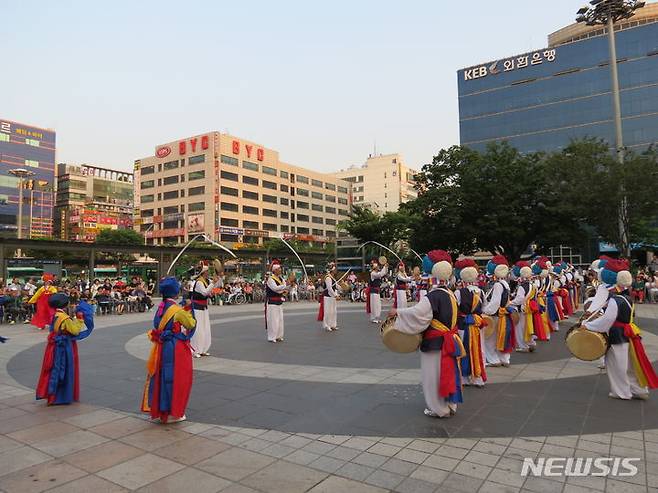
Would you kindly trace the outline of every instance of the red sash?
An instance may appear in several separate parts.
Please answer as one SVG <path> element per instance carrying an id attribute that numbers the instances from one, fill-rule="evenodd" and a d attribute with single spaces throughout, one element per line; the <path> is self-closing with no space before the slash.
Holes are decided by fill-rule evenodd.
<path id="1" fill-rule="evenodd" d="M 646 378 L 648 387 L 652 389 L 658 388 L 658 376 L 655 372 L 650 361 L 647 356 L 639 334 L 635 333 L 631 324 L 617 321 L 612 324 L 613 327 L 622 328 L 624 331 L 624 335 L 628 338 L 634 349 L 636 358 L 641 370 Z"/>

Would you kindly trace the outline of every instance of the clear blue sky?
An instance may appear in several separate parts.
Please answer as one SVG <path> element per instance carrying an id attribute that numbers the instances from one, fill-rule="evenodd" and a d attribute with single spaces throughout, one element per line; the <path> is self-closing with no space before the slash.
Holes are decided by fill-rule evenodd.
<path id="1" fill-rule="evenodd" d="M 129 170 L 134 159 L 153 154 L 154 145 L 210 130 L 227 131 L 278 150 L 283 161 L 327 172 L 364 161 L 376 140 L 378 153 L 400 152 L 413 167 L 428 162 L 440 148 L 458 143 L 457 69 L 545 46 L 547 34 L 570 23 L 583 1 L 565 0 L 465 0 L 391 1 L 387 0 L 277 1 L 119 1 L 109 2 L 0 0 L 0 36 L 3 41 L 0 53 L 0 117 L 57 129 L 59 161 L 92 163 Z"/>

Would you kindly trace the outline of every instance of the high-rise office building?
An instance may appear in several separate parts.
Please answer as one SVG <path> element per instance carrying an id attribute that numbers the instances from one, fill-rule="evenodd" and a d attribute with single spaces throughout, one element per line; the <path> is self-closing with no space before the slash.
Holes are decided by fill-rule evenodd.
<path id="1" fill-rule="evenodd" d="M 27 170 L 23 179 L 22 202 L 22 238 L 33 238 L 50 237 L 52 233 L 55 175 L 56 135 L 54 130 L 41 128 L 0 118 L 0 234 L 17 237 L 20 198 L 19 187 L 22 179 L 15 175 L 15 170 Z"/>
<path id="2" fill-rule="evenodd" d="M 607 31 L 604 27 L 573 24 L 549 35 L 547 48 L 488 62 L 458 71 L 459 111 L 461 144 L 482 151 L 489 142 L 505 140 L 522 152 L 559 150 L 575 138 L 592 137 L 602 138 L 613 147 L 615 139 Z M 658 140 L 658 3 L 651 3 L 636 11 L 634 16 L 615 25 L 622 111 L 624 145 L 632 150 L 641 150 Z"/>

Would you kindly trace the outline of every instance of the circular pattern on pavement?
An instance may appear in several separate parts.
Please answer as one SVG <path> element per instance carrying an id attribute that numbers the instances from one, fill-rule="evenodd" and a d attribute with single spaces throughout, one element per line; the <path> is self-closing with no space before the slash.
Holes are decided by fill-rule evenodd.
<path id="1" fill-rule="evenodd" d="M 261 309 L 240 313 L 213 310 L 213 357 L 195 360 L 195 380 L 187 418 L 197 422 L 270 429 L 300 433 L 419 437 L 444 436 L 470 437 L 567 435 L 658 428 L 658 406 L 654 400 L 626 402 L 608 399 L 608 379 L 591 364 L 570 359 L 563 342 L 563 333 L 555 334 L 553 342 L 541 344 L 538 352 L 531 354 L 514 353 L 511 367 L 490 369 L 490 381 L 485 389 L 467 388 L 457 415 L 447 421 L 423 417 L 424 400 L 419 387 L 418 354 L 401 355 L 389 352 L 381 344 L 378 327 L 368 322 L 362 306 L 340 303 L 339 308 L 340 331 L 332 333 L 323 332 L 315 320 L 316 304 L 300 305 L 286 311 L 286 341 L 272 345 L 266 341 Z M 150 324 L 146 321 L 142 324 L 129 323 L 100 329 L 80 344 L 82 402 L 137 413 L 144 381 L 144 360 L 149 347 L 145 334 Z M 7 371 L 21 384 L 33 387 L 38 375 L 44 345 L 39 344 L 20 353 L 10 360 Z M 656 332 L 656 320 L 643 320 L 645 330 Z M 646 335 L 648 350 L 653 357 L 655 335 Z"/>

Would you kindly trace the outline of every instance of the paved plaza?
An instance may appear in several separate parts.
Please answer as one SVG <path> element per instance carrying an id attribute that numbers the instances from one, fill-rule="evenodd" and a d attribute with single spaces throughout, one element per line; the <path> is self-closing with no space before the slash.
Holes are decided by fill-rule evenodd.
<path id="1" fill-rule="evenodd" d="M 46 491 L 111 491 L 278 492 L 314 491 L 485 492 L 658 492 L 658 395 L 647 401 L 622 402 L 608 398 L 608 378 L 593 364 L 572 359 L 562 341 L 569 322 L 534 354 L 513 354 L 511 368 L 488 368 L 489 382 L 485 389 L 465 388 L 465 401 L 452 419 L 442 420 L 424 417 L 418 354 L 400 355 L 387 351 L 380 342 L 378 327 L 368 322 L 363 304 L 339 303 L 339 332 L 328 333 L 320 330 L 315 302 L 286 305 L 286 341 L 275 344 L 266 342 L 262 305 L 211 307 L 213 330 L 212 356 L 195 360 L 195 381 L 186 422 L 164 426 L 151 423 L 138 413 L 149 343 L 145 335 L 153 313 L 97 318 L 97 328 L 90 338 L 80 343 L 81 404 L 49 408 L 34 399 L 34 388 L 42 359 L 45 335 L 27 326 L 0 326 L 0 334 L 11 338 L 0 349 L 0 491 L 10 492 Z M 520 473 L 523 459 L 542 457 L 640 457 L 638 475 L 631 477 L 523 477 Z M 654 305 L 638 305 L 637 315 L 649 357 L 658 361 L 658 308 Z"/>

